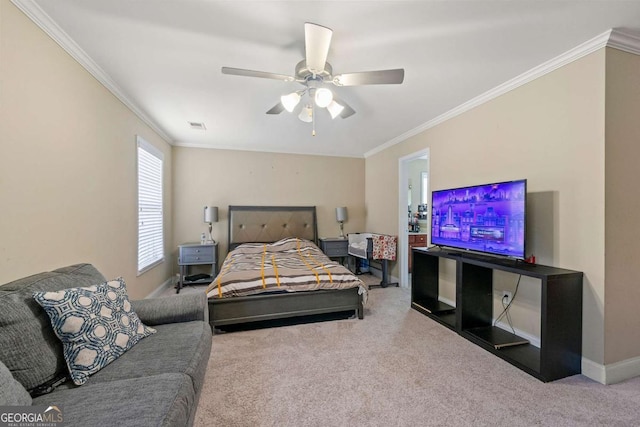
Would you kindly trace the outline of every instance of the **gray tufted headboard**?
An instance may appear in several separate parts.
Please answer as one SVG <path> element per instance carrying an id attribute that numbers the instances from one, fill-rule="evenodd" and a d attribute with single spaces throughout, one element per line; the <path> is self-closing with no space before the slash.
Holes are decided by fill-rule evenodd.
<path id="1" fill-rule="evenodd" d="M 288 237 L 297 237 L 306 239 L 318 244 L 317 233 L 316 207 L 284 206 L 229 206 L 229 218 L 228 247 L 230 251 L 240 244 L 249 242 L 262 243 L 270 243 Z"/>

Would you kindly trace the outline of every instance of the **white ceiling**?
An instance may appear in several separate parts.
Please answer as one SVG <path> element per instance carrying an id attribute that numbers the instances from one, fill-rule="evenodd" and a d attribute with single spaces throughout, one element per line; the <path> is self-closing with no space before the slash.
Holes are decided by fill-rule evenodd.
<path id="1" fill-rule="evenodd" d="M 422 126 L 462 104 L 614 28 L 640 31 L 640 1 L 505 1 L 317 1 L 59 0 L 13 0 L 18 6 L 40 16 L 38 23 L 63 40 L 68 36 L 94 63 L 94 67 L 112 83 L 112 88 L 175 145 L 359 157 Z M 304 22 L 314 22 L 334 30 L 328 61 L 333 65 L 334 74 L 392 68 L 405 68 L 404 84 L 331 88 L 357 111 L 351 118 L 331 120 L 325 111 L 317 113 L 317 136 L 311 137 L 311 125 L 297 120 L 297 114 L 265 115 L 281 96 L 301 87 L 297 83 L 274 80 L 223 75 L 220 70 L 224 66 L 293 75 L 295 65 L 304 58 Z M 206 131 L 191 130 L 188 121 L 205 122 Z"/>

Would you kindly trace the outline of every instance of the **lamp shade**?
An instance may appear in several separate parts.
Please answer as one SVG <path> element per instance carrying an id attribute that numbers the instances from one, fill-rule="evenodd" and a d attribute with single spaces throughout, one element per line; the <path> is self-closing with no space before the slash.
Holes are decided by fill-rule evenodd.
<path id="1" fill-rule="evenodd" d="M 204 208 L 204 221 L 205 223 L 209 223 L 218 222 L 218 207 L 206 206 Z"/>
<path id="2" fill-rule="evenodd" d="M 347 208 L 345 207 L 339 207 L 337 208 L 336 209 L 336 221 L 341 222 L 347 221 L 348 216 L 347 213 Z"/>
<path id="3" fill-rule="evenodd" d="M 316 89 L 314 99 L 317 106 L 323 108 L 327 107 L 331 103 L 333 99 L 333 94 L 329 89 L 323 88 Z"/>
<path id="4" fill-rule="evenodd" d="M 291 94 L 281 96 L 281 102 L 283 106 L 288 112 L 292 112 L 296 106 L 297 106 L 301 99 L 300 95 L 296 92 L 289 93 Z"/>
<path id="5" fill-rule="evenodd" d="M 327 107 L 332 119 L 334 119 L 344 110 L 344 106 L 338 103 L 334 100 L 327 106 Z"/>
<path id="6" fill-rule="evenodd" d="M 301 121 L 308 123 L 312 122 L 313 118 L 313 110 L 311 105 L 307 105 L 301 109 L 301 111 L 298 117 Z"/>

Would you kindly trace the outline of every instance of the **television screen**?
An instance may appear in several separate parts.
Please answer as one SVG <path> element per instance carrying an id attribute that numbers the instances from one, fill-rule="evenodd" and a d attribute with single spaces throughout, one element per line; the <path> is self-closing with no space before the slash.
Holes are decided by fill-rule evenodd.
<path id="1" fill-rule="evenodd" d="M 442 190 L 432 192 L 432 230 L 431 243 L 437 245 L 488 253 L 524 259 L 525 255 L 526 211 L 526 180 L 513 181 Z"/>

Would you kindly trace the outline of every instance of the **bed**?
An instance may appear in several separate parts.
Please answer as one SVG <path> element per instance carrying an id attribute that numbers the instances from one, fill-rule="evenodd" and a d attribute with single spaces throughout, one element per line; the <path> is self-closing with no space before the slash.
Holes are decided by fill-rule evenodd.
<path id="1" fill-rule="evenodd" d="M 207 289 L 209 300 L 209 315 L 211 327 L 219 329 L 224 326 L 341 312 L 354 312 L 360 320 L 364 318 L 363 303 L 367 290 L 365 284 L 342 265 L 327 258 L 317 246 L 318 239 L 315 207 L 247 206 L 229 206 L 228 217 L 228 244 L 229 252 L 217 276 Z M 338 285 L 344 281 L 345 286 Z"/>

